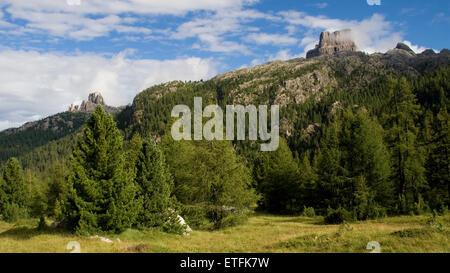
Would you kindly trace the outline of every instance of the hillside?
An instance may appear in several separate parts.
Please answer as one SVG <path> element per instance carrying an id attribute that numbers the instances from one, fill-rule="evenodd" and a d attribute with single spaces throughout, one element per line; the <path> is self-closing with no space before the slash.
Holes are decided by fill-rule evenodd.
<path id="1" fill-rule="evenodd" d="M 385 106 L 387 94 L 383 88 L 383 81 L 388 74 L 397 77 L 405 76 L 412 82 L 419 80 L 423 76 L 439 68 L 450 65 L 450 51 L 444 50 L 438 54 L 427 52 L 418 55 L 396 48 L 384 54 L 376 54 L 368 55 L 361 52 L 345 52 L 308 59 L 303 58 L 286 61 L 276 61 L 250 68 L 223 73 L 206 82 L 181 82 L 177 81 L 154 86 L 137 95 L 131 107 L 119 117 L 119 123 L 122 129 L 127 131 L 129 136 L 135 131 L 160 137 L 167 131 L 166 126 L 173 106 L 180 104 L 193 105 L 193 96 L 202 96 L 204 103 L 215 102 L 222 106 L 230 104 L 267 104 L 278 104 L 281 108 L 281 133 L 293 143 L 305 136 L 305 130 L 316 124 L 327 122 L 334 108 L 357 105 L 365 106 L 379 116 Z M 296 144 L 293 148 L 300 148 L 300 144 Z"/>
<path id="2" fill-rule="evenodd" d="M 429 50 L 417 55 L 399 44 L 396 48 L 383 54 L 379 53 L 370 55 L 360 52 L 345 51 L 306 59 L 300 58 L 287 61 L 275 61 L 249 68 L 223 73 L 207 81 L 191 82 L 176 81 L 154 86 L 143 91 L 136 96 L 131 107 L 119 109 L 109 108 L 111 112 L 119 111 L 116 119 L 120 128 L 129 139 L 135 131 L 152 135 L 157 139 L 165 134 L 170 112 L 174 105 L 181 104 L 192 106 L 194 96 L 202 96 L 204 104 L 217 101 L 219 105 L 236 104 L 279 104 L 281 108 L 281 132 L 288 140 L 292 149 L 300 152 L 311 146 L 317 145 L 319 139 L 310 137 L 318 132 L 321 123 L 326 123 L 335 108 L 351 105 L 362 105 L 380 115 L 384 106 L 386 93 L 383 89 L 383 80 L 386 75 L 405 76 L 412 82 L 417 80 L 424 75 L 442 67 L 450 65 L 450 51 L 445 49 L 438 54 Z M 88 112 L 85 105 L 84 110 L 78 109 L 66 112 L 35 122 L 28 123 L 18 129 L 9 129 L 0 133 L 0 163 L 14 156 L 23 158 L 27 167 L 36 160 L 42 162 L 36 165 L 42 166 L 51 158 L 50 151 L 55 150 L 55 141 L 73 133 L 86 121 Z M 34 152 L 31 150 L 41 147 Z"/>
<path id="3" fill-rule="evenodd" d="M 98 93 L 92 93 L 87 101 L 83 101 L 80 106 L 72 105 L 68 111 L 56 114 L 37 121 L 26 123 L 20 127 L 8 129 L 0 132 L 0 166 L 12 157 L 22 157 L 36 148 L 61 139 L 76 132 L 86 121 L 97 105 L 101 105 L 111 114 L 118 112 L 122 109 L 106 105 L 102 96 Z M 44 153 L 39 152 L 36 154 L 41 155 L 50 152 L 46 148 Z M 29 165 L 25 164 L 26 168 Z"/>

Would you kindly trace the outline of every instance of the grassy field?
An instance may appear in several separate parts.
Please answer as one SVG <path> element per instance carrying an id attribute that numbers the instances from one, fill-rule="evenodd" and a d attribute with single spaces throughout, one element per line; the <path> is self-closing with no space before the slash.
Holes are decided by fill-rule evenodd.
<path id="1" fill-rule="evenodd" d="M 304 217 L 292 217 L 257 214 L 250 218 L 246 224 L 218 231 L 194 231 L 188 236 L 167 234 L 157 231 L 146 231 L 128 230 L 118 235 L 103 235 L 113 242 L 107 243 L 98 238 L 82 237 L 60 231 L 53 230 L 39 231 L 36 228 L 38 220 L 27 220 L 12 224 L 0 222 L 0 252 L 53 252 L 64 253 L 71 252 L 66 249 L 68 243 L 72 241 L 80 242 L 81 252 L 128 252 L 198 252 L 202 253 L 217 252 L 264 252 L 285 253 L 292 252 L 296 253 L 307 252 L 351 252 L 366 253 L 371 252 L 365 248 L 368 242 L 377 241 L 381 246 L 381 252 L 450 252 L 449 232 L 450 215 L 441 216 L 432 224 L 428 223 L 431 215 L 394 217 L 377 220 L 340 225 L 324 225 L 321 217 L 310 218 Z"/>

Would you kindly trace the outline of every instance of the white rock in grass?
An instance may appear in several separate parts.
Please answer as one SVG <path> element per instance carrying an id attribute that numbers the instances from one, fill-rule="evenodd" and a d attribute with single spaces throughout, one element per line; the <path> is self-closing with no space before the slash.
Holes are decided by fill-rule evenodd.
<path id="1" fill-rule="evenodd" d="M 108 243 L 113 243 L 113 241 L 107 238 L 98 236 L 99 235 L 94 235 L 96 236 L 91 236 L 90 239 L 99 239 L 103 242 Z"/>

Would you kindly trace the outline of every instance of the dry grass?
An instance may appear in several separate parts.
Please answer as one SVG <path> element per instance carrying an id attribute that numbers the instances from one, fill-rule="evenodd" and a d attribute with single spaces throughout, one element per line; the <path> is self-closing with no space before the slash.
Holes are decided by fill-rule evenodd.
<path id="1" fill-rule="evenodd" d="M 228 252 L 242 253 L 255 252 L 277 252 L 281 253 L 294 252 L 369 252 L 366 248 L 367 242 L 376 241 L 380 243 L 382 252 L 450 252 L 449 236 L 450 232 L 427 224 L 427 219 L 431 216 L 408 216 L 387 218 L 378 220 L 353 223 L 349 225 L 323 225 L 320 217 L 313 218 L 264 215 L 253 215 L 246 224 L 218 231 L 194 231 L 188 236 L 182 236 L 163 233 L 157 230 L 147 231 L 128 230 L 118 235 L 104 235 L 114 243 L 107 243 L 100 240 L 77 236 L 69 233 L 58 231 L 36 231 L 37 221 L 33 220 L 22 221 L 15 224 L 0 223 L 0 252 L 32 252 L 59 253 L 70 252 L 66 248 L 68 242 L 75 241 L 80 242 L 81 252 L 101 253 L 124 252 L 197 252 L 205 253 Z M 439 217 L 444 226 L 448 227 L 450 222 L 450 215 Z"/>

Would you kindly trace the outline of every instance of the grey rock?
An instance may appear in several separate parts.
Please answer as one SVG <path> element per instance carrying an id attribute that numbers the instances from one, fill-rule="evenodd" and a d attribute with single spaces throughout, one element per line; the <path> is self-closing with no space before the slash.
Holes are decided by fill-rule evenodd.
<path id="1" fill-rule="evenodd" d="M 446 49 L 442 49 L 440 53 L 440 55 L 449 56 L 450 56 L 450 50 Z"/>
<path id="2" fill-rule="evenodd" d="M 89 94 L 88 101 L 93 103 L 96 104 L 105 105 L 104 100 L 100 92 L 96 92 Z"/>
<path id="3" fill-rule="evenodd" d="M 434 56 L 436 55 L 435 51 L 431 49 L 428 49 L 424 51 L 419 55 L 424 56 Z"/>
<path id="4" fill-rule="evenodd" d="M 352 38 L 351 29 L 344 29 L 346 30 L 336 31 L 332 33 L 328 32 L 322 32 L 320 38 L 319 44 L 314 49 L 307 52 L 307 59 L 320 56 L 327 55 L 332 55 L 339 52 L 346 51 L 354 52 L 359 51 L 358 47 L 357 47 Z"/>
<path id="5" fill-rule="evenodd" d="M 83 100 L 81 104 L 82 105 L 73 105 L 73 104 L 69 107 L 69 111 L 72 112 L 81 112 L 90 113 L 94 111 L 100 104 L 106 112 L 111 114 L 112 113 L 116 112 L 122 109 L 124 107 L 119 107 L 119 108 L 106 105 L 105 101 L 100 92 L 96 92 L 89 94 L 88 99 L 89 100 Z"/>
<path id="6" fill-rule="evenodd" d="M 396 49 L 404 50 L 407 51 L 412 54 L 416 54 L 409 46 L 403 43 L 398 43 L 396 47 Z"/>

